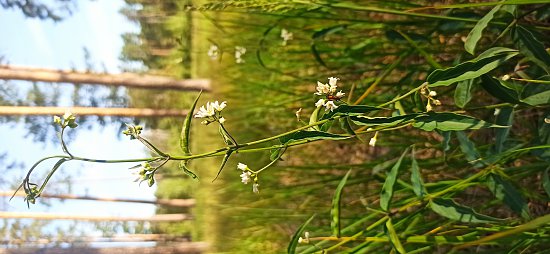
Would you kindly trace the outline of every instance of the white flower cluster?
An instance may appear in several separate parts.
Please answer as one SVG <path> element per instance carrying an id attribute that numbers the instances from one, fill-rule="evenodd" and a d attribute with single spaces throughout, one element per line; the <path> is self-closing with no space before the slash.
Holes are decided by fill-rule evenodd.
<path id="1" fill-rule="evenodd" d="M 319 99 L 315 104 L 316 108 L 317 107 L 325 106 L 326 110 L 330 110 L 332 111 L 338 107 L 334 102 L 335 101 L 339 100 L 344 97 L 345 93 L 341 91 L 336 92 L 337 88 L 337 82 L 339 79 L 335 77 L 331 77 L 327 79 L 329 79 L 329 83 L 325 84 L 318 81 L 316 89 L 317 91 L 314 95 L 325 95 L 327 99 Z"/>
<path id="2" fill-rule="evenodd" d="M 201 123 L 206 125 L 211 123 L 214 122 L 219 122 L 223 124 L 225 122 L 225 118 L 221 116 L 221 112 L 226 106 L 227 105 L 225 101 L 221 102 L 221 104 L 217 101 L 213 102 L 207 102 L 206 107 L 204 105 L 200 107 L 198 112 L 196 113 L 194 117 L 197 118 L 207 118 L 202 122 Z"/>
<path id="3" fill-rule="evenodd" d="M 241 64 L 241 63 L 245 63 L 245 61 L 242 57 L 246 52 L 246 48 L 241 46 L 236 46 L 235 49 L 235 59 L 236 63 Z"/>
<path id="4" fill-rule="evenodd" d="M 257 176 L 255 173 L 254 174 L 247 165 L 242 163 L 238 163 L 237 168 L 242 171 L 242 174 L 240 175 L 242 183 L 247 184 L 251 181 L 254 180 L 254 182 L 252 188 L 254 193 L 259 193 L 259 186 Z"/>
<path id="5" fill-rule="evenodd" d="M 428 101 L 426 107 L 426 111 L 432 111 L 433 109 L 431 102 L 435 105 L 437 106 L 441 105 L 441 101 L 434 98 L 437 96 L 437 92 L 432 90 L 429 90 L 427 87 L 427 82 L 426 82 L 424 87 L 421 88 L 420 93 L 428 99 Z"/>
<path id="6" fill-rule="evenodd" d="M 288 31 L 289 30 L 283 29 L 281 30 L 281 34 L 280 36 L 283 40 L 282 45 L 285 46 L 286 46 L 288 41 L 293 39 L 293 33 Z"/>
<path id="7" fill-rule="evenodd" d="M 207 55 L 208 53 L 208 55 L 212 60 L 216 60 L 218 58 L 219 54 L 219 50 L 218 46 L 215 45 L 211 45 L 209 49 Z"/>

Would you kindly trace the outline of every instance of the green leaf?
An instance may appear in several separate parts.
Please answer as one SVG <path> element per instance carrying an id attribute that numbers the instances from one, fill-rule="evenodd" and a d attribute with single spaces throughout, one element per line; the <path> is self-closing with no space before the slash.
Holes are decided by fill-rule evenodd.
<path id="1" fill-rule="evenodd" d="M 464 108 L 466 105 L 472 98 L 471 90 L 475 79 L 469 79 L 471 80 L 466 80 L 458 82 L 458 83 L 455 90 L 454 97 L 455 105 L 459 107 L 460 108 Z"/>
<path id="2" fill-rule="evenodd" d="M 211 181 L 213 182 L 218 178 L 223 169 L 231 155 L 234 151 L 235 150 L 232 149 L 228 150 L 222 160 L 221 166 L 220 167 L 217 173 L 215 178 Z"/>
<path id="3" fill-rule="evenodd" d="M 378 117 L 356 116 L 350 116 L 350 118 L 354 124 L 360 125 L 375 126 L 396 126 L 401 123 L 411 120 L 420 115 L 421 114 L 413 113 L 415 114 L 410 114 L 406 115 L 389 117 Z"/>
<path id="4" fill-rule="evenodd" d="M 382 187 L 382 190 L 380 194 L 380 205 L 383 211 L 388 211 L 390 207 L 390 203 L 393 196 L 393 188 L 395 184 L 397 179 L 397 175 L 403 159 L 408 150 L 408 148 L 401 156 L 398 161 L 394 165 L 389 173 L 386 177 L 386 179 Z"/>
<path id="5" fill-rule="evenodd" d="M 482 18 L 478 21 L 474 27 L 467 36 L 466 41 L 464 46 L 466 51 L 471 54 L 475 56 L 475 48 L 479 40 L 481 39 L 483 30 L 486 28 L 489 23 L 493 18 L 495 13 L 500 9 L 501 5 L 497 5 Z"/>
<path id="6" fill-rule="evenodd" d="M 180 161 L 179 166 L 180 169 L 187 175 L 193 178 L 194 179 L 198 180 L 198 176 L 190 170 L 189 169 L 186 164 L 187 164 L 187 161 Z"/>
<path id="7" fill-rule="evenodd" d="M 503 220 L 489 216 L 477 213 L 472 208 L 458 204 L 451 199 L 441 198 L 433 198 L 429 204 L 431 209 L 436 213 L 446 218 L 453 220 L 469 223 L 485 223 L 498 222 Z"/>
<path id="8" fill-rule="evenodd" d="M 181 132 L 180 139 L 180 147 L 184 154 L 184 155 L 188 155 L 192 153 L 190 151 L 189 140 L 191 124 L 195 108 L 200 97 L 202 93 L 200 90 L 199 94 L 192 105 L 184 121 Z"/>
<path id="9" fill-rule="evenodd" d="M 423 115 L 416 117 L 413 126 L 417 128 L 427 131 L 439 130 L 444 131 L 450 131 L 467 130 L 484 128 L 495 127 L 506 127 L 488 123 L 482 120 L 474 118 L 469 116 L 446 112 L 439 113 L 431 111 Z"/>
<path id="10" fill-rule="evenodd" d="M 400 253 L 407 253 L 403 246 L 402 245 L 397 234 L 393 225 L 392 220 L 390 217 L 386 222 L 385 225 L 386 232 L 389 238 L 390 242 L 395 249 Z"/>
<path id="11" fill-rule="evenodd" d="M 465 133 L 461 131 L 460 131 L 455 132 L 455 133 L 459 142 L 461 151 L 463 152 L 466 158 L 469 163 L 473 163 L 475 167 L 481 167 L 483 164 L 479 161 L 480 155 L 476 148 L 475 144 L 469 139 Z"/>
<path id="12" fill-rule="evenodd" d="M 299 131 L 284 136 L 279 138 L 280 142 L 283 144 L 287 144 L 291 142 L 302 141 L 307 140 L 305 141 L 326 140 L 341 140 L 346 139 L 352 137 L 347 135 L 334 134 L 326 132 L 316 131 Z"/>
<path id="13" fill-rule="evenodd" d="M 340 213 L 342 191 L 344 187 L 351 172 L 351 170 L 350 169 L 342 179 L 337 187 L 332 200 L 331 217 L 332 218 L 331 222 L 331 226 L 332 232 L 334 236 L 339 237 L 341 236 L 341 232 Z"/>
<path id="14" fill-rule="evenodd" d="M 414 155 L 414 149 L 413 147 L 411 154 L 411 162 L 412 160 L 411 167 L 411 181 L 413 188 L 413 190 L 417 197 L 421 198 L 424 197 L 427 192 L 425 187 L 421 176 L 420 169 Z"/>
<path id="15" fill-rule="evenodd" d="M 351 125 L 349 117 L 344 117 L 346 118 L 341 118 L 339 119 L 340 125 L 341 128 L 346 131 L 346 133 L 353 136 L 357 136 L 357 135 Z"/>
<path id="16" fill-rule="evenodd" d="M 501 100 L 501 101 L 509 103 L 516 104 L 520 103 L 518 92 L 504 85 L 504 81 L 496 79 L 487 75 L 481 75 L 481 87 L 494 97 Z"/>
<path id="17" fill-rule="evenodd" d="M 521 100 L 523 102 L 532 106 L 544 105 L 545 104 L 550 104 L 550 90 L 548 90 L 543 92 L 535 94 Z"/>
<path id="18" fill-rule="evenodd" d="M 334 110 L 323 115 L 322 119 L 320 120 L 328 119 L 336 115 L 346 115 L 350 116 L 355 115 L 360 115 L 374 111 L 381 110 L 382 108 L 372 106 L 362 105 L 347 105 L 343 104 L 345 105 L 340 105 L 335 109 Z"/>
<path id="19" fill-rule="evenodd" d="M 309 123 L 310 124 L 316 123 L 318 121 L 318 117 L 319 113 L 321 107 L 317 107 L 311 114 L 310 116 Z M 319 131 L 320 131 L 320 129 L 318 125 L 315 125 L 308 129 Z"/>
<path id="20" fill-rule="evenodd" d="M 549 174 L 550 168 L 546 169 L 543 174 L 542 185 L 545 191 L 549 198 L 550 196 L 550 178 Z"/>
<path id="21" fill-rule="evenodd" d="M 287 253 L 290 254 L 295 254 L 296 252 L 296 248 L 298 244 L 298 241 L 301 236 L 304 232 L 305 231 L 305 227 L 312 221 L 315 216 L 315 214 L 314 214 L 303 224 L 299 227 L 293 236 L 287 248 Z"/>
<path id="22" fill-rule="evenodd" d="M 517 55 L 518 54 L 517 50 L 506 48 L 497 47 L 489 49 L 474 59 L 446 69 L 438 69 L 432 72 L 427 78 L 427 80 L 431 87 L 442 86 L 447 86 L 460 81 L 476 78 L 494 69 L 504 62 Z"/>
<path id="23" fill-rule="evenodd" d="M 526 201 L 521 194 L 512 184 L 504 179 L 499 175 L 495 174 L 491 174 L 487 177 L 486 184 L 493 193 L 497 199 L 503 202 L 510 208 L 515 212 L 520 215 L 525 219 L 530 219 L 529 209 Z"/>
<path id="24" fill-rule="evenodd" d="M 524 27 L 518 25 L 516 30 L 520 44 L 519 48 L 521 53 L 525 55 L 530 60 L 541 67 L 548 73 L 550 74 L 550 55 L 545 49 L 544 44 L 537 39 L 531 32 Z"/>
<path id="25" fill-rule="evenodd" d="M 499 113 L 496 118 L 496 122 L 495 123 L 499 125 L 512 126 L 514 114 L 514 107 L 503 107 L 499 109 Z M 510 127 L 506 128 L 499 128 L 495 130 L 495 143 L 493 151 L 496 154 L 503 152 L 504 143 L 508 137 L 510 131 Z"/>
<path id="26" fill-rule="evenodd" d="M 218 130 L 225 144 L 231 146 L 231 145 L 235 145 L 232 140 L 230 136 L 226 131 L 222 125 L 223 124 L 219 124 Z"/>

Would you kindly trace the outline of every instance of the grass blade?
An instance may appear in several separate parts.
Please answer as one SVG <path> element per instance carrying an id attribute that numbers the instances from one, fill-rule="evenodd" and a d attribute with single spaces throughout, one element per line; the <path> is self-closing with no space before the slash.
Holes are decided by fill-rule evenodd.
<path id="1" fill-rule="evenodd" d="M 403 159 L 405 155 L 408 151 L 408 149 L 406 149 L 394 166 L 392 168 L 390 172 L 386 177 L 386 179 L 383 185 L 382 190 L 380 194 L 380 205 L 383 211 L 389 211 L 391 199 L 393 195 L 393 188 L 395 184 L 397 179 L 397 175 Z"/>
<path id="2" fill-rule="evenodd" d="M 340 213 L 341 212 L 340 208 L 342 192 L 343 189 L 351 172 L 351 170 L 350 169 L 342 179 L 338 185 L 332 200 L 331 217 L 332 218 L 331 223 L 331 227 L 333 235 L 339 238 L 341 234 Z"/>
<path id="3" fill-rule="evenodd" d="M 200 97 L 202 93 L 200 90 L 199 94 L 192 105 L 184 121 L 181 132 L 180 139 L 180 147 L 183 152 L 185 155 L 189 155 L 191 152 L 190 153 L 189 139 L 191 124 L 195 108 Z"/>
<path id="4" fill-rule="evenodd" d="M 296 250 L 297 244 L 298 246 L 298 241 L 300 237 L 303 233 L 305 231 L 305 227 L 312 221 L 315 216 L 315 214 L 314 214 L 305 222 L 300 226 L 293 236 L 287 248 L 287 253 L 290 254 L 294 254 Z"/>
<path id="5" fill-rule="evenodd" d="M 406 251 L 402 245 L 395 230 L 393 226 L 392 219 L 390 218 L 386 221 L 385 225 L 386 233 L 387 233 L 390 240 L 390 242 L 395 249 L 400 253 L 406 253 Z"/>
<path id="6" fill-rule="evenodd" d="M 413 147 L 411 154 L 411 182 L 413 186 L 413 190 L 417 197 L 422 198 L 427 192 L 424 186 L 424 184 L 421 176 L 419 167 L 414 155 L 415 153 Z"/>

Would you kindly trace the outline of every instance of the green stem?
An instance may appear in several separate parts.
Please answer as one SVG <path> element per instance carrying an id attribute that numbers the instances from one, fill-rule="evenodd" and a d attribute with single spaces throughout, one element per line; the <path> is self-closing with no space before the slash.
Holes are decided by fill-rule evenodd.
<path id="1" fill-rule="evenodd" d="M 382 104 L 378 105 L 378 107 L 383 107 L 393 103 L 402 99 L 414 93 L 419 90 L 423 87 L 427 85 L 423 84 L 413 89 L 401 96 L 397 97 L 392 100 Z"/>

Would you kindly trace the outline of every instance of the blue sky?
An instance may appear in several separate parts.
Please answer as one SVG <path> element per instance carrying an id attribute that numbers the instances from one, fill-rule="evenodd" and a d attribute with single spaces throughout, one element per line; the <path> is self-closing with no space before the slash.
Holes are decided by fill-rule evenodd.
<path id="1" fill-rule="evenodd" d="M 120 0 L 96 0 L 94 1 L 78 1 L 77 9 L 72 15 L 57 23 L 47 20 L 27 19 L 19 11 L 0 9 L 0 33 L 3 37 L 0 41 L 0 54 L 10 64 L 14 65 L 61 69 L 76 69 L 85 70 L 83 47 L 88 49 L 97 70 L 103 70 L 104 65 L 110 73 L 120 72 L 118 56 L 122 47 L 121 33 L 135 31 L 140 29 L 117 12 L 125 3 Z M 149 188 L 144 183 L 141 187 L 133 181 L 134 177 L 128 169 L 131 165 L 112 165 L 70 162 L 63 166 L 63 172 L 75 176 L 73 194 L 88 194 L 92 196 L 153 199 L 155 187 Z M 105 159 L 124 158 L 145 158 L 145 151 L 137 142 L 117 138 L 117 126 L 109 125 L 102 128 L 95 126 L 90 130 L 84 129 L 78 130 L 78 135 L 69 144 L 72 153 L 79 156 Z M 148 205 L 77 201 L 52 202 L 53 206 L 49 207 L 37 205 L 28 210 L 23 200 L 15 198 L 5 207 L 0 208 L 12 211 L 43 211 L 97 215 L 145 216 L 154 214 L 155 206 Z M 0 125 L 0 138 L 5 145 L 0 148 L 0 154 L 5 152 L 9 153 L 9 158 L 25 162 L 27 166 L 44 156 L 61 153 L 60 148 L 51 144 L 37 144 L 24 137 L 23 125 Z M 72 90 L 71 85 L 61 84 L 61 88 L 67 96 Z M 31 83 L 18 81 L 12 83 L 23 89 Z M 70 99 L 61 100 L 63 107 L 70 107 Z M 25 172 L 14 172 L 11 178 L 19 177 Z"/>

